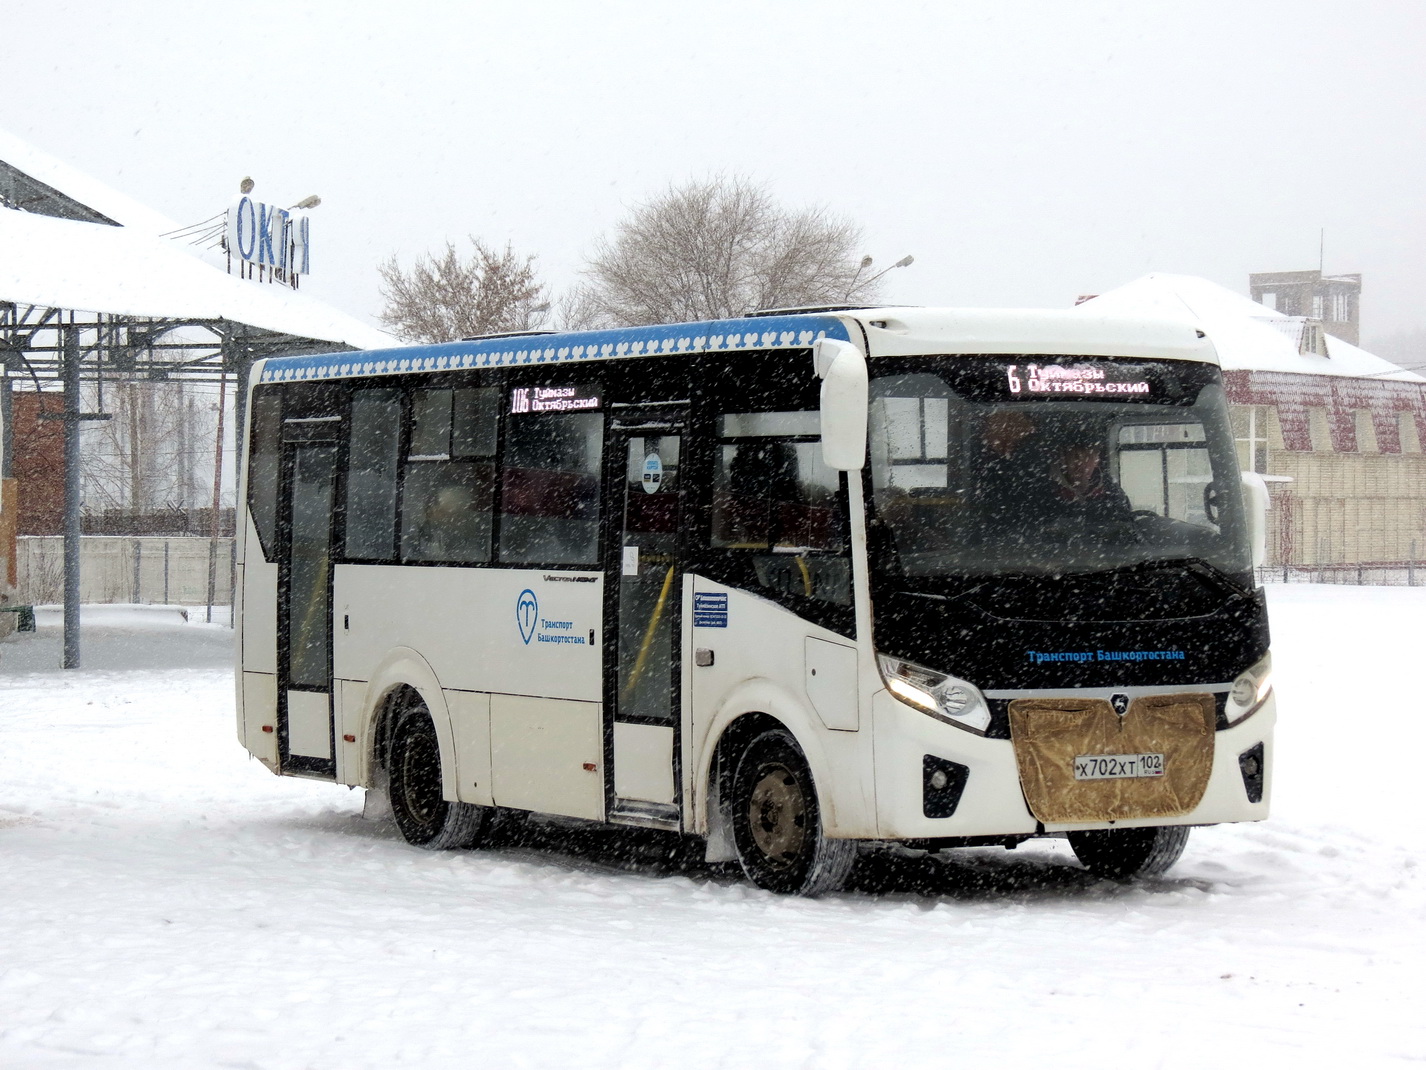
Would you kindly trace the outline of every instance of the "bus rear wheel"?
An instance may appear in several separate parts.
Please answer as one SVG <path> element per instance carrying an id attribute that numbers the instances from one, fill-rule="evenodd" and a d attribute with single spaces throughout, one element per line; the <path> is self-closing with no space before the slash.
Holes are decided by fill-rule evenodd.
<path id="1" fill-rule="evenodd" d="M 855 841 L 826 838 L 823 832 L 818 801 L 809 767 L 794 738 L 783 728 L 765 730 L 749 741 L 738 758 L 731 781 L 730 816 L 739 862 L 747 878 L 760 887 L 778 893 L 811 896 L 838 889 L 845 880 L 857 856 Z"/>
<path id="2" fill-rule="evenodd" d="M 480 838 L 488 815 L 487 807 L 444 800 L 439 745 L 434 724 L 424 701 L 413 692 L 406 692 L 395 700 L 388 761 L 388 781 L 392 811 L 399 830 L 408 843 L 434 850 L 470 847 Z"/>
<path id="3" fill-rule="evenodd" d="M 1179 859 L 1186 845 L 1190 830 L 1188 826 L 1156 827 L 1089 830 L 1068 833 L 1069 842 L 1080 862 L 1091 872 L 1104 879 L 1125 881 L 1138 877 L 1155 877 L 1163 874 Z"/>

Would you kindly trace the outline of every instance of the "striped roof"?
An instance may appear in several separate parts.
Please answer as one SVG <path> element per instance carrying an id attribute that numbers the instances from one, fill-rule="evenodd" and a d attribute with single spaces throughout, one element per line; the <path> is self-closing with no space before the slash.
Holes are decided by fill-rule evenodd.
<path id="1" fill-rule="evenodd" d="M 273 358 L 263 362 L 259 382 L 305 381 L 420 372 L 565 363 L 646 356 L 808 348 L 820 337 L 850 340 L 846 324 L 836 316 L 816 314 L 748 318 L 647 326 L 609 330 L 494 338 L 381 350 Z"/>

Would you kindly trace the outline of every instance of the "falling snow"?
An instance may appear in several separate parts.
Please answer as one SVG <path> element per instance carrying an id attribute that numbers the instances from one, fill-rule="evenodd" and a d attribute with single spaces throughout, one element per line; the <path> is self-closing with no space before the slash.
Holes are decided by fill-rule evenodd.
<path id="1" fill-rule="evenodd" d="M 1425 1051 L 1420 966 L 1426 945 L 1414 775 L 1402 761 L 1426 745 L 1419 709 L 1419 629 L 1426 589 L 1304 587 L 1270 587 L 1280 708 L 1274 817 L 1266 824 L 1196 830 L 1182 861 L 1164 878 L 1123 887 L 1089 878 L 1060 843 L 968 851 L 943 859 L 865 859 L 854 890 L 813 901 L 774 897 L 676 853 L 677 842 L 538 826 L 482 851 L 432 854 L 406 845 L 390 827 L 361 818 L 361 791 L 268 775 L 234 740 L 230 633 L 165 611 L 107 608 L 87 619 L 88 669 L 61 674 L 54 615 L 41 613 L 41 632 L 0 642 L 0 899 L 5 909 L 0 971 L 0 1066 L 537 1067 L 828 1067 L 990 1065 L 1118 1066 L 1371 1065 L 1418 1060 Z"/>

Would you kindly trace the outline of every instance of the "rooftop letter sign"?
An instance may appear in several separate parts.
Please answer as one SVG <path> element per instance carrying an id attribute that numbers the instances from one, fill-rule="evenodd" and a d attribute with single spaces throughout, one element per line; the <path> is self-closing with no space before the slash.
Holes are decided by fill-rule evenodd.
<path id="1" fill-rule="evenodd" d="M 271 269 L 295 283 L 296 276 L 310 272 L 310 217 L 304 212 L 296 212 L 257 201 L 246 195 L 241 195 L 233 199 L 228 210 L 226 237 L 228 251 L 242 261 Z"/>

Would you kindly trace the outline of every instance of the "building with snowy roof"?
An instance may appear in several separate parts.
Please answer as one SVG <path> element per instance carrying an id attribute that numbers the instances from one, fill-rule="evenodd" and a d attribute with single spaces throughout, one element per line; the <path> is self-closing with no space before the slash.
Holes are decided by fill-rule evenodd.
<path id="1" fill-rule="evenodd" d="M 1198 277 L 1154 273 L 1078 304 L 1086 314 L 1167 316 L 1191 322 L 1215 343 L 1221 362 L 1243 469 L 1265 476 L 1271 496 L 1269 562 L 1281 566 L 1399 565 L 1419 559 L 1426 549 L 1426 380 L 1326 331 L 1322 317 L 1287 314 Z M 1354 300 L 1347 310 L 1355 327 Z"/>
<path id="2" fill-rule="evenodd" d="M 246 327 L 249 334 L 270 336 L 284 349 L 383 348 L 395 343 L 387 334 L 304 294 L 276 285 L 257 285 L 204 260 L 198 248 L 163 237 L 184 229 L 178 223 L 0 130 L 0 210 L 0 257 L 0 303 L 204 325 Z"/>
<path id="3" fill-rule="evenodd" d="M 243 382 L 254 360 L 285 353 L 380 348 L 394 344 L 388 335 L 287 285 L 265 285 L 229 272 L 222 255 L 171 237 L 191 230 L 10 134 L 0 130 L 0 589 L 16 580 L 14 544 L 21 517 L 52 505 L 59 481 L 53 461 L 42 467 L 53 480 L 31 479 L 27 488 L 15 485 L 11 385 L 35 386 L 74 371 L 65 385 L 65 413 L 44 411 L 45 419 L 93 420 L 104 413 L 81 414 L 78 395 L 100 403 L 105 383 L 119 381 L 148 384 Z M 239 424 L 246 394 L 235 394 Z M 221 225 L 205 236 L 215 241 Z M 30 408 L 45 408 L 36 397 Z"/>

